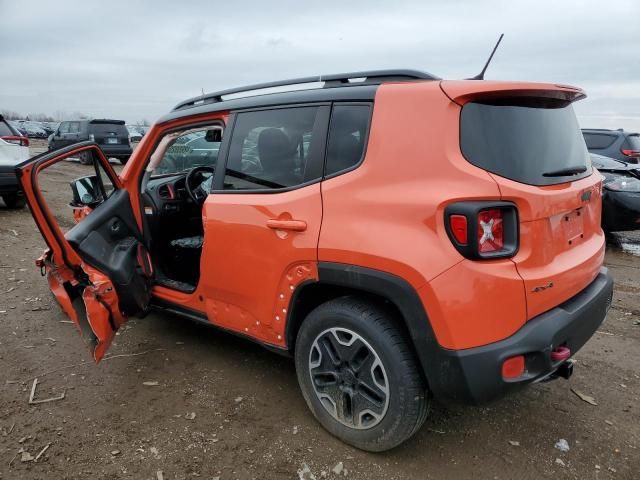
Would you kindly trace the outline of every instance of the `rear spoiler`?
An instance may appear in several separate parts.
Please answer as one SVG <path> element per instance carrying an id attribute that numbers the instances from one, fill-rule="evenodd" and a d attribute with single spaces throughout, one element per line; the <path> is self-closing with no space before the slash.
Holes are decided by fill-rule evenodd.
<path id="1" fill-rule="evenodd" d="M 104 119 L 93 119 L 88 122 L 91 124 L 112 124 L 125 125 L 125 121 L 124 120 Z"/>
<path id="2" fill-rule="evenodd" d="M 442 91 L 455 103 L 461 106 L 470 101 L 512 97 L 529 97 L 548 98 L 573 102 L 586 98 L 585 92 L 577 87 L 566 85 L 527 82 L 475 81 L 468 81 L 446 80 L 441 82 Z"/>

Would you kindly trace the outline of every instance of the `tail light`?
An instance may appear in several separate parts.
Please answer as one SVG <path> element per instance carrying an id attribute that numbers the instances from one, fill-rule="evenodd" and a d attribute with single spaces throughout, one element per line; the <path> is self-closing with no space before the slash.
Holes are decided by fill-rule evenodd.
<path id="1" fill-rule="evenodd" d="M 20 136 L 0 136 L 0 140 L 2 140 L 8 143 L 28 147 L 29 145 L 29 141 L 28 137 Z"/>
<path id="2" fill-rule="evenodd" d="M 464 256 L 471 259 L 486 259 L 511 257 L 515 255 L 518 249 L 519 241 L 519 223 L 516 205 L 510 202 L 492 201 L 473 201 L 471 202 L 460 202 L 449 205 L 445 210 L 445 228 L 454 247 Z"/>
<path id="3" fill-rule="evenodd" d="M 635 157 L 640 156 L 640 152 L 639 150 L 627 149 L 622 149 L 621 151 L 623 154 L 624 155 L 628 157 Z"/>

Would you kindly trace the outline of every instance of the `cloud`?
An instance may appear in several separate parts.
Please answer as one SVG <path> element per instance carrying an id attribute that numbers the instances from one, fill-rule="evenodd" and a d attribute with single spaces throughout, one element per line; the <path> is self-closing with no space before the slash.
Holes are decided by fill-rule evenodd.
<path id="1" fill-rule="evenodd" d="M 584 86 L 590 97 L 575 107 L 580 119 L 591 126 L 612 125 L 640 130 L 639 63 L 637 59 L 637 34 L 633 28 L 621 28 L 621 19 L 640 18 L 640 3 L 633 1 L 611 2 L 603 10 L 601 2 L 572 0 L 560 3 L 544 0 L 529 5 L 504 0 L 432 2 L 424 1 L 333 1 L 316 2 L 240 0 L 228 3 L 199 0 L 183 3 L 166 1 L 136 2 L 113 0 L 109 3 L 74 0 L 62 2 L 0 0 L 0 61 L 4 68 L 0 80 L 0 108 L 26 112 L 82 111 L 95 116 L 123 118 L 130 121 L 161 116 L 182 99 L 207 91 L 289 77 L 383 68 L 412 68 L 428 71 L 444 78 L 465 78 L 479 72 L 500 32 L 507 34 L 487 73 L 487 78 L 546 81 Z"/>

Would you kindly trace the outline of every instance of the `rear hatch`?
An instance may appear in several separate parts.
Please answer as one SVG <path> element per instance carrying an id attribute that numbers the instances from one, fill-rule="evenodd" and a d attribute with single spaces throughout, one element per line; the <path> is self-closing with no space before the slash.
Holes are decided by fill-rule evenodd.
<path id="1" fill-rule="evenodd" d="M 125 145 L 129 146 L 129 133 L 125 125 L 125 122 L 120 120 L 92 120 L 89 124 L 89 134 L 94 136 L 94 141 L 102 147 Z"/>
<path id="2" fill-rule="evenodd" d="M 556 85 L 489 82 L 445 82 L 441 83 L 448 96 L 462 107 L 460 119 L 460 148 L 467 161 L 489 173 L 498 185 L 502 200 L 516 203 L 519 217 L 519 250 L 512 259 L 523 280 L 527 302 L 527 315 L 529 319 L 553 308 L 580 292 L 596 277 L 604 259 L 604 236 L 600 225 L 602 176 L 592 169 L 590 158 L 572 106 L 573 101 L 584 98 L 582 90 Z"/>

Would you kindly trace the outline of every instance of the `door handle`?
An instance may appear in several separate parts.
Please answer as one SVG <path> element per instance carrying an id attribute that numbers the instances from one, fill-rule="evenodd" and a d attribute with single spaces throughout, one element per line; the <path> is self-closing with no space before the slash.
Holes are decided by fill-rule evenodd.
<path id="1" fill-rule="evenodd" d="M 285 220 L 271 219 L 266 222 L 267 227 L 276 230 L 286 230 L 300 232 L 307 230 L 307 222 L 300 220 Z"/>

